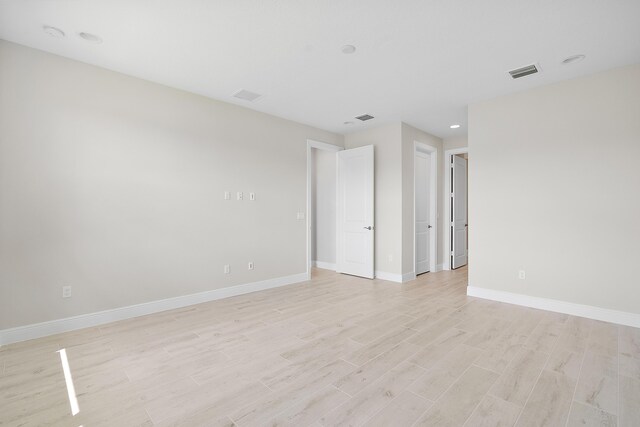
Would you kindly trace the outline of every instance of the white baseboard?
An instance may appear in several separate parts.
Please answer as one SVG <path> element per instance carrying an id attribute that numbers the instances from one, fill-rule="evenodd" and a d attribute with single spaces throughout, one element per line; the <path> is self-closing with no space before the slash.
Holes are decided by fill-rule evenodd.
<path id="1" fill-rule="evenodd" d="M 312 261 L 312 266 L 315 267 L 329 270 L 336 271 L 337 268 L 335 263 L 331 263 L 320 261 Z"/>
<path id="2" fill-rule="evenodd" d="M 402 275 L 402 281 L 403 283 L 406 282 L 417 279 L 416 278 L 416 276 L 415 272 L 411 272 Z"/>
<path id="3" fill-rule="evenodd" d="M 437 264 L 434 270 L 432 271 L 435 272 L 443 271 L 444 267 L 443 264 Z"/>
<path id="4" fill-rule="evenodd" d="M 95 326 L 117 321 L 187 306 L 264 290 L 306 281 L 308 277 L 307 273 L 298 274 L 213 290 L 199 293 L 160 300 L 88 314 L 8 329 L 0 330 L 0 345 L 4 345 L 51 335 Z"/>
<path id="5" fill-rule="evenodd" d="M 390 281 L 400 283 L 402 283 L 403 279 L 403 275 L 401 274 L 392 273 L 381 271 L 375 271 L 375 278 L 382 280 Z"/>
<path id="6" fill-rule="evenodd" d="M 640 314 L 633 313 L 580 304 L 557 300 L 512 293 L 470 286 L 467 287 L 467 295 L 475 297 L 497 301 L 534 308 L 598 320 L 608 322 L 640 328 Z"/>

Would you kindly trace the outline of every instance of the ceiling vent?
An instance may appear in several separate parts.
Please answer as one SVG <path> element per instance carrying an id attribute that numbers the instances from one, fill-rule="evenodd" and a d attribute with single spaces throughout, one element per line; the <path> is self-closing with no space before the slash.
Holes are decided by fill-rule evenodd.
<path id="1" fill-rule="evenodd" d="M 539 72 L 539 71 L 535 64 L 534 64 L 516 69 L 509 71 L 509 73 L 513 79 L 517 79 L 528 75 L 534 74 Z"/>
<path id="2" fill-rule="evenodd" d="M 239 99 L 252 102 L 260 98 L 262 95 L 255 93 L 242 89 L 237 92 L 233 94 L 233 96 Z"/>
<path id="3" fill-rule="evenodd" d="M 354 117 L 357 119 L 364 122 L 370 120 L 374 118 L 375 117 L 368 114 L 365 114 L 360 116 Z"/>

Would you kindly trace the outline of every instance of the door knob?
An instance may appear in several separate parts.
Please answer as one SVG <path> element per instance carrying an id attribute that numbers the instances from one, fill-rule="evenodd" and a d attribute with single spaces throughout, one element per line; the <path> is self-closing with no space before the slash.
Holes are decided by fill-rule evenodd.
<path id="1" fill-rule="evenodd" d="M 365 226 L 367 227 L 363 227 L 363 228 L 368 230 L 372 230 L 373 227 L 371 226 Z"/>
<path id="2" fill-rule="evenodd" d="M 433 227 L 430 225 L 428 225 L 428 229 L 431 229 Z"/>

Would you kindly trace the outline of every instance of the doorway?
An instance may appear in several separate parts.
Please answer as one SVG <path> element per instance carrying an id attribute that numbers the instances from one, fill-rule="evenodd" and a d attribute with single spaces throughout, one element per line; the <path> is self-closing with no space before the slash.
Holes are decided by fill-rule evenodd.
<path id="1" fill-rule="evenodd" d="M 437 257 L 437 189 L 437 149 L 422 143 L 414 142 L 414 269 L 416 276 L 435 270 Z"/>
<path id="2" fill-rule="evenodd" d="M 311 278 L 313 268 L 321 268 L 346 274 L 368 278 L 374 278 L 374 146 L 370 145 L 346 150 L 340 147 L 307 139 L 307 279 Z"/>
<path id="3" fill-rule="evenodd" d="M 314 267 L 329 270 L 336 271 L 336 152 L 343 150 L 340 147 L 320 142 L 308 140 L 307 146 L 307 271 L 310 278 Z"/>
<path id="4" fill-rule="evenodd" d="M 468 174 L 469 156 L 467 147 L 462 149 L 450 150 L 445 153 L 445 160 L 447 164 L 447 171 L 445 175 L 446 201 L 446 225 L 445 248 L 445 269 L 453 270 L 468 264 L 469 233 L 468 210 Z"/>

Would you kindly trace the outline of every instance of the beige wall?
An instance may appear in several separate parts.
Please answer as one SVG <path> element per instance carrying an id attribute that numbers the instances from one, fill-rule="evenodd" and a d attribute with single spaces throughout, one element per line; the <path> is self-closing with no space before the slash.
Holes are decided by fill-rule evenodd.
<path id="1" fill-rule="evenodd" d="M 640 313 L 640 288 L 635 268 L 640 258 L 640 169 L 636 166 L 640 153 L 640 64 L 560 83 L 472 105 L 469 109 L 469 145 L 473 166 L 470 170 L 470 246 L 469 283 L 473 286 L 636 313 Z M 526 270 L 526 280 L 518 280 L 518 270 Z"/>
<path id="2" fill-rule="evenodd" d="M 0 41 L 0 329 L 306 272 L 306 240 L 305 221 L 296 220 L 296 212 L 304 212 L 306 204 L 306 138 L 342 145 L 342 136 L 123 75 L 6 42 Z M 256 192 L 257 201 L 222 200 L 224 191 Z M 61 287 L 72 285 L 73 298 L 61 299 Z M 231 264 L 231 275 L 223 275 L 223 264 Z M 255 262 L 255 270 L 247 271 L 248 261 Z"/>
<path id="3" fill-rule="evenodd" d="M 456 137 L 447 138 L 443 139 L 443 147 L 445 151 L 448 150 L 460 148 L 468 148 L 468 140 L 467 136 L 460 136 Z"/>
<path id="4" fill-rule="evenodd" d="M 336 264 L 336 152 L 332 151 L 312 148 L 311 153 L 313 166 L 311 188 L 312 193 L 311 200 L 311 260 L 332 264 Z"/>
<path id="5" fill-rule="evenodd" d="M 374 144 L 375 192 L 375 270 L 396 274 L 402 274 L 402 158 L 401 135 L 401 122 L 391 124 L 345 135 L 344 144 L 347 149 Z"/>
<path id="6" fill-rule="evenodd" d="M 414 142 L 420 142 L 437 149 L 436 156 L 438 160 L 437 184 L 438 194 L 436 195 L 438 224 L 434 226 L 437 230 L 442 230 L 444 214 L 440 193 L 443 181 L 443 141 L 439 138 L 406 124 L 402 122 L 402 174 L 403 180 L 402 184 L 403 198 L 402 226 L 403 234 L 403 275 L 414 272 L 415 245 L 414 236 Z M 437 232 L 437 264 L 443 264 L 443 233 Z"/>

